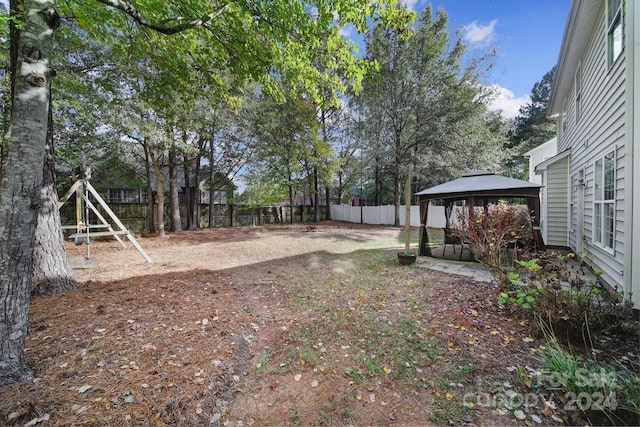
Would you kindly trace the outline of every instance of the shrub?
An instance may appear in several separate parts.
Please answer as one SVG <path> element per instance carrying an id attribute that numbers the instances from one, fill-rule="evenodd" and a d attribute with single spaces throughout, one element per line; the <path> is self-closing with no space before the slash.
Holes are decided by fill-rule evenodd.
<path id="1" fill-rule="evenodd" d="M 531 242 L 533 237 L 531 219 L 528 211 L 520 206 L 512 205 L 502 201 L 497 204 L 488 205 L 485 209 L 468 209 L 463 212 L 459 212 L 457 216 L 458 224 L 457 228 L 453 229 L 453 234 L 467 244 L 477 260 L 490 268 L 501 284 L 508 283 L 506 272 L 508 248 L 513 248 L 514 252 L 529 253 L 532 248 Z"/>
<path id="2" fill-rule="evenodd" d="M 611 293 L 596 272 L 595 279 L 584 279 L 593 273 L 584 264 L 568 267 L 567 258 L 574 258 L 573 254 L 563 255 L 556 252 L 545 252 L 527 261 L 517 260 L 520 272 L 510 272 L 508 287 L 500 292 L 498 299 L 499 304 L 511 304 L 530 310 L 531 315 L 556 331 L 563 331 L 568 341 L 584 340 L 590 332 L 615 327 L 632 316 L 630 300 L 624 298 L 624 292 L 618 292 L 616 287 Z"/>

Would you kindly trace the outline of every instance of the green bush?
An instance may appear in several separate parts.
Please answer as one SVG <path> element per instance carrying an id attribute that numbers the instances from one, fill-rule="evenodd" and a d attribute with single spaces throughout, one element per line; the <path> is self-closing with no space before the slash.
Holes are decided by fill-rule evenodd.
<path id="1" fill-rule="evenodd" d="M 520 271 L 508 273 L 509 285 L 502 289 L 497 299 L 500 304 L 514 305 L 528 310 L 531 316 L 549 326 L 556 331 L 563 331 L 568 340 L 584 340 L 591 332 L 613 327 L 631 318 L 632 314 L 630 300 L 615 289 L 611 292 L 596 274 L 583 265 L 568 267 L 567 258 L 574 258 L 573 253 L 565 256 L 555 252 L 545 252 L 527 261 L 516 261 Z M 594 275 L 595 279 L 585 280 L 589 275 Z"/>

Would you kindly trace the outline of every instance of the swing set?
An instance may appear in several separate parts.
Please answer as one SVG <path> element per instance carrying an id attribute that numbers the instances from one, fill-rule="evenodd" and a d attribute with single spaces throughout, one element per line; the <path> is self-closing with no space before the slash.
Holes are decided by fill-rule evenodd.
<path id="1" fill-rule="evenodd" d="M 132 234 L 119 219 L 91 184 L 89 181 L 90 173 L 83 172 L 72 177 L 74 181 L 70 188 L 58 202 L 58 210 L 75 194 L 76 198 L 76 225 L 63 225 L 62 228 L 76 231 L 68 237 L 77 245 L 85 244 L 87 248 L 87 260 L 91 258 L 90 247 L 90 239 L 97 237 L 113 236 L 120 244 L 123 248 L 127 247 L 120 236 L 125 236 L 133 245 L 148 263 L 152 263 L 153 261 L 140 245 Z M 91 195 L 103 209 L 117 227 L 119 229 L 114 229 L 91 201 L 88 195 Z M 90 224 L 90 212 L 94 213 L 100 224 Z M 96 231 L 94 230 L 106 230 L 107 231 Z"/>

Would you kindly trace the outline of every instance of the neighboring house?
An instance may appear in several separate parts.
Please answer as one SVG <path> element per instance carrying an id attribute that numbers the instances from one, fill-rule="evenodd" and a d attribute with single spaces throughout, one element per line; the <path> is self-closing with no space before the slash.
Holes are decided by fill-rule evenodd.
<path id="1" fill-rule="evenodd" d="M 529 158 L 529 182 L 531 182 L 542 185 L 542 178 L 540 175 L 536 175 L 535 171 L 535 167 L 539 164 L 553 157 L 557 154 L 557 137 L 553 138 L 525 153 L 523 156 Z"/>
<path id="2" fill-rule="evenodd" d="M 98 184 L 98 190 L 105 195 L 105 199 L 108 204 L 147 203 L 148 199 L 146 188 L 128 185 L 127 184 L 106 186 Z M 233 184 L 226 178 L 216 174 L 216 179 L 217 187 L 214 191 L 214 204 L 228 204 L 228 195 L 233 192 Z M 206 177 L 200 180 L 198 187 L 200 194 L 200 204 L 209 204 L 209 184 L 208 171 L 205 170 L 201 175 Z M 184 170 L 180 167 L 177 172 L 179 203 L 186 203 L 186 188 Z M 157 185 L 155 174 L 152 170 L 151 175 L 151 185 L 155 192 Z M 169 181 L 167 177 L 168 173 L 165 170 L 165 193 L 169 192 Z M 194 178 L 191 177 L 192 187 Z"/>
<path id="3" fill-rule="evenodd" d="M 550 211 L 551 216 L 547 218 L 546 213 L 547 213 L 548 195 L 546 189 L 548 184 L 546 181 L 547 175 L 543 176 L 535 174 L 535 167 L 539 164 L 553 157 L 557 154 L 557 138 L 555 137 L 525 153 L 523 156 L 529 158 L 529 181 L 543 186 L 540 193 L 541 211 L 540 225 L 542 237 L 546 245 L 551 246 L 566 246 L 566 222 L 564 225 L 564 229 L 559 231 L 565 233 L 560 241 L 553 240 L 554 234 L 559 232 L 552 226 L 551 241 L 549 241 L 547 230 L 547 219 L 553 220 L 555 226 L 556 218 Z M 566 207 L 566 203 L 561 203 L 562 210 Z M 551 202 L 559 202 L 553 198 L 553 192 Z"/>
<path id="4" fill-rule="evenodd" d="M 558 207 L 564 204 L 561 214 L 552 214 L 567 225 L 562 243 L 573 250 L 611 285 L 620 287 L 628 295 L 631 290 L 635 308 L 640 308 L 640 216 L 634 218 L 634 212 L 640 213 L 640 126 L 636 126 L 640 121 L 640 4 L 637 0 L 573 0 L 564 33 L 549 105 L 549 115 L 559 117 L 557 134 L 559 154 L 543 162 L 536 167 L 547 187 L 547 198 L 560 197 Z M 548 202 L 546 217 L 551 218 L 552 204 Z M 552 175 L 565 177 L 558 180 L 552 179 Z"/>

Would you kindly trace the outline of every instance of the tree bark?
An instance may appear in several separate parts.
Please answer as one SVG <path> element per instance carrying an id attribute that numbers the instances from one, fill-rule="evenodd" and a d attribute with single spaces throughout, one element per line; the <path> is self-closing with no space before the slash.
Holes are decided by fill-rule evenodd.
<path id="1" fill-rule="evenodd" d="M 192 198 L 193 209 L 192 214 L 191 229 L 199 229 L 201 225 L 200 217 L 201 219 L 200 204 L 201 197 L 200 192 L 200 178 L 201 160 L 201 156 L 198 154 L 195 161 L 194 180 Z M 201 144 L 200 148 L 199 153 L 201 152 L 203 148 Z"/>
<path id="2" fill-rule="evenodd" d="M 326 207 L 326 220 L 331 220 L 332 218 L 331 211 L 330 192 L 330 187 L 328 184 L 326 187 L 326 201 L 325 199 Z"/>
<path id="3" fill-rule="evenodd" d="M 179 193 L 177 171 L 178 173 L 177 160 L 177 149 L 174 142 L 172 144 L 169 153 L 169 195 L 170 217 L 170 232 L 182 232 L 182 227 L 179 203 Z"/>
<path id="4" fill-rule="evenodd" d="M 319 223 L 321 219 L 320 210 L 321 198 L 319 182 L 318 176 L 319 174 L 319 169 L 317 165 L 314 168 L 314 222 Z"/>
<path id="5" fill-rule="evenodd" d="M 50 79 L 53 73 L 50 67 L 50 61 L 54 30 L 59 26 L 60 19 L 54 8 L 53 0 L 25 1 L 22 27 L 19 40 L 15 79 L 15 89 L 12 107 L 12 126 L 10 142 L 6 152 L 6 167 L 0 190 L 0 303 L 3 308 L 3 314 L 0 318 L 0 384 L 31 379 L 33 374 L 26 364 L 24 347 L 28 326 L 29 296 L 33 270 L 33 255 L 34 237 L 40 200 L 45 148 L 47 133 Z"/>
<path id="6" fill-rule="evenodd" d="M 144 151 L 145 157 L 145 175 L 147 186 L 147 199 L 148 221 L 149 233 L 155 233 L 156 231 L 154 216 L 154 203 L 153 190 L 151 180 L 151 163 L 148 144 L 145 138 L 142 143 Z"/>
<path id="7" fill-rule="evenodd" d="M 214 207 L 214 197 L 215 193 L 214 189 L 215 185 L 215 174 L 214 170 L 215 150 L 214 142 L 210 140 L 209 145 L 209 174 L 208 178 L 209 190 L 209 203 L 208 228 L 214 228 L 215 224 Z"/>
<path id="8" fill-rule="evenodd" d="M 161 166 L 149 148 L 148 153 L 156 175 L 156 190 L 157 195 L 156 214 L 156 222 L 155 227 L 159 237 L 163 238 L 166 237 L 164 223 L 164 191 L 165 181 L 163 172 Z M 148 147 L 148 137 L 145 137 L 145 143 Z"/>
<path id="9" fill-rule="evenodd" d="M 34 262 L 31 295 L 39 295 L 56 294 L 77 288 L 79 284 L 74 278 L 64 245 L 64 239 L 58 206 L 58 198 L 55 181 L 55 163 L 53 139 L 53 118 L 51 104 L 49 106 L 47 140 L 43 172 L 43 178 L 40 196 L 40 205 L 35 233 L 34 246 Z"/>
<path id="10" fill-rule="evenodd" d="M 183 164 L 184 182 L 185 192 L 186 216 L 186 220 L 185 229 L 189 230 L 193 229 L 192 223 L 194 206 L 193 203 L 193 194 L 191 186 L 189 162 L 185 160 Z"/>

